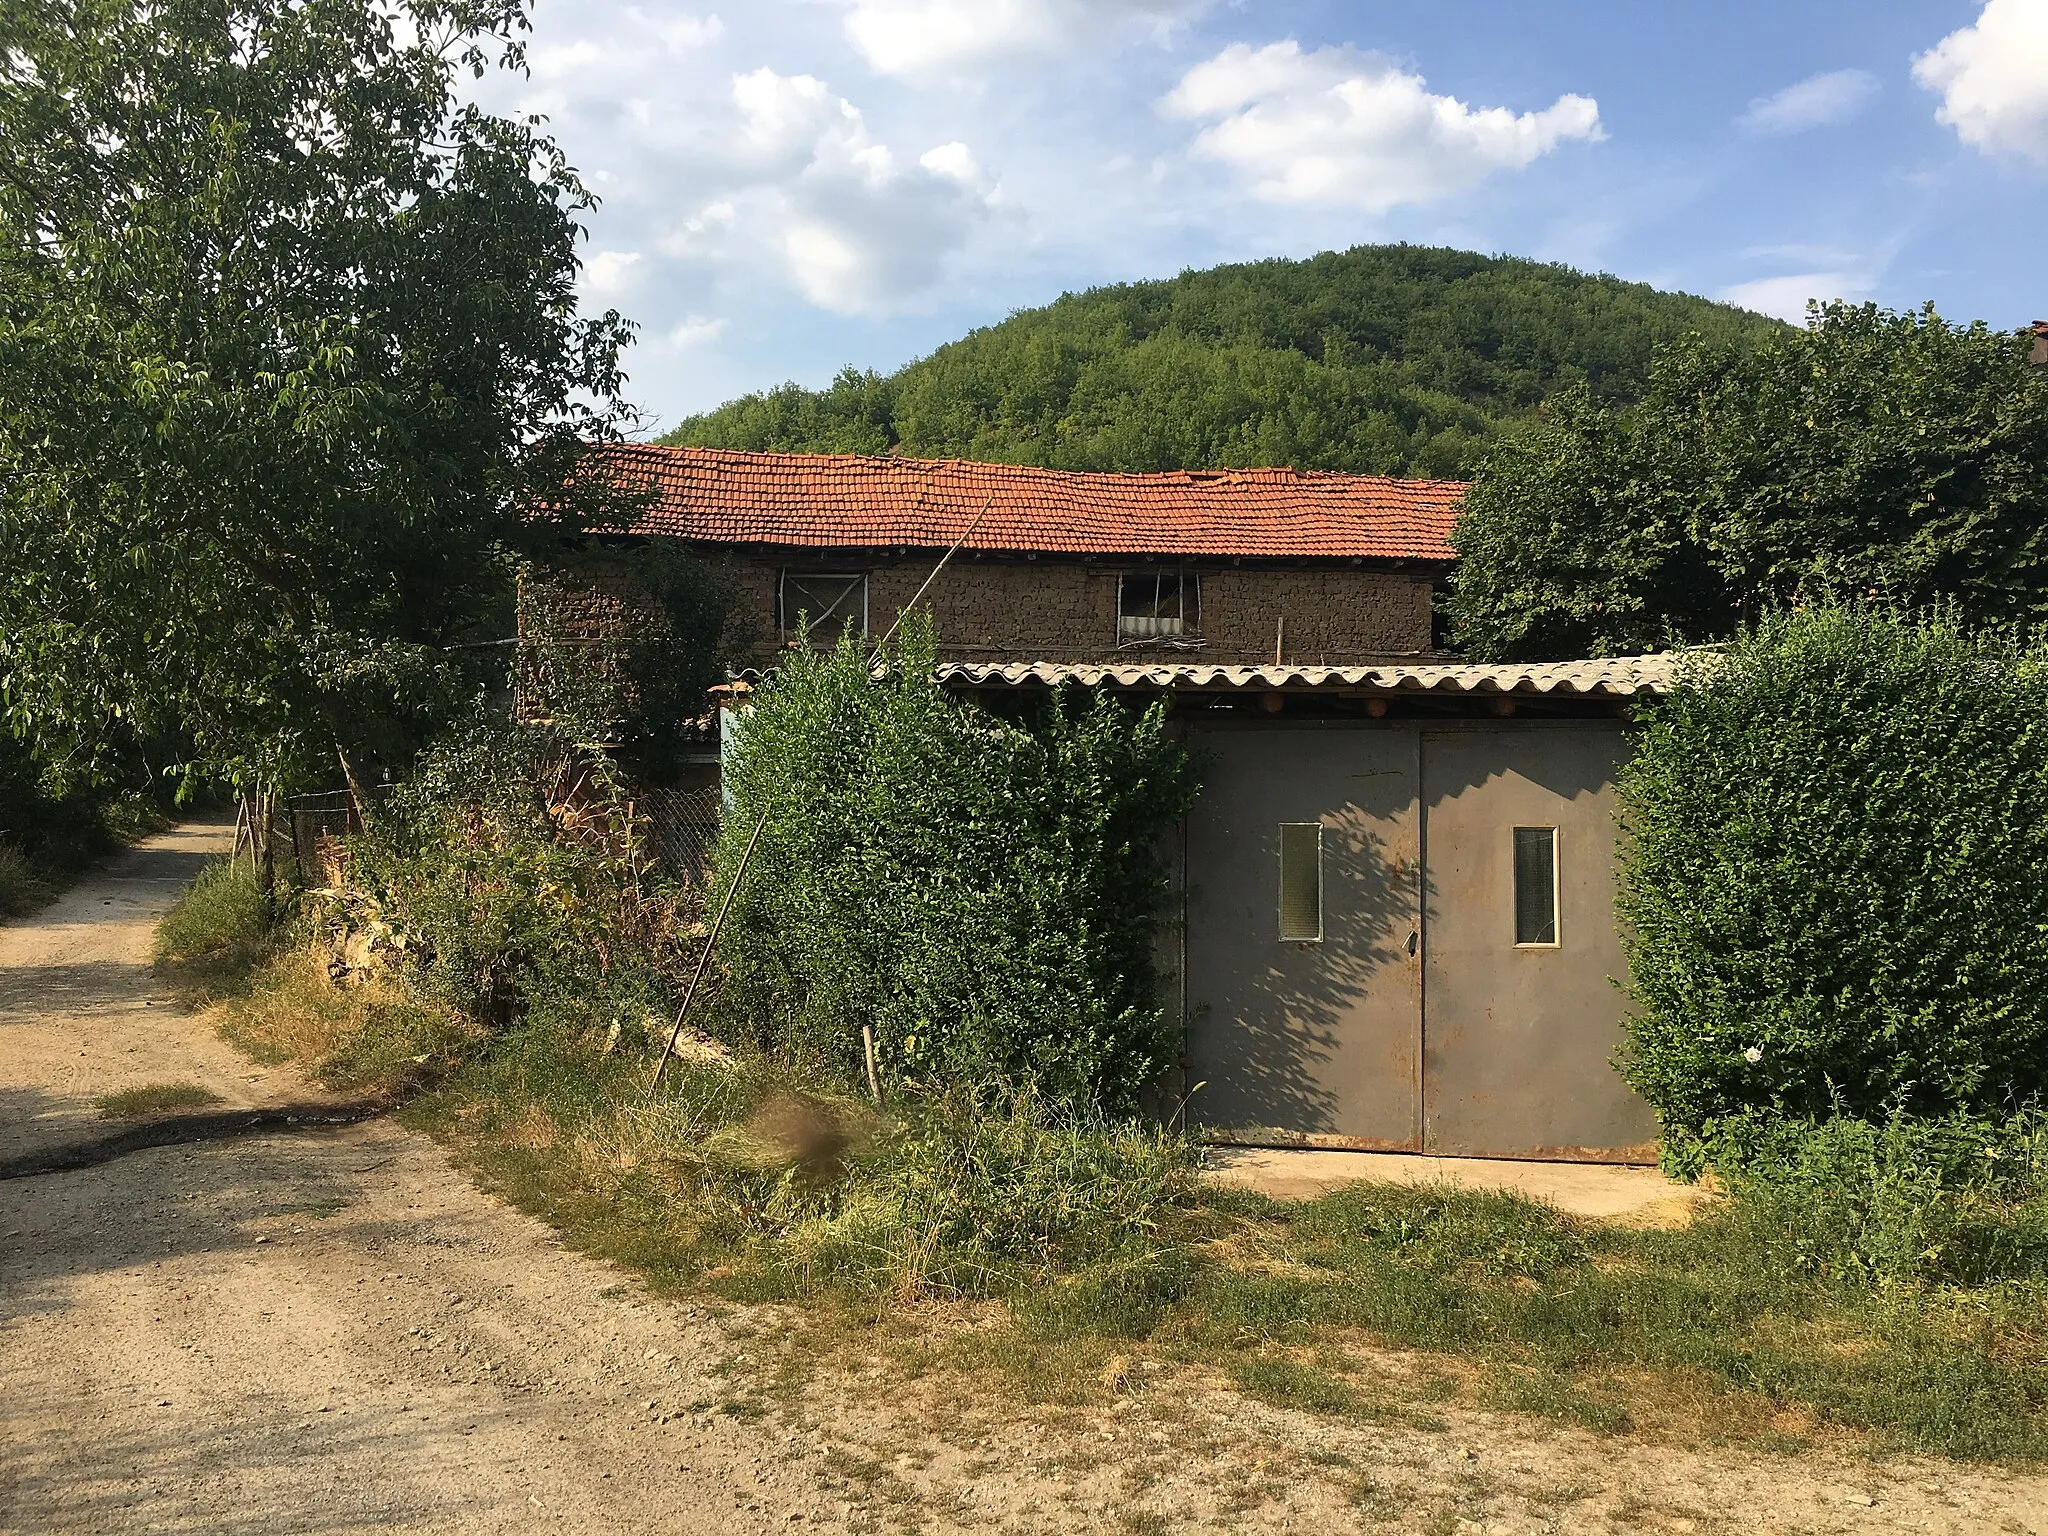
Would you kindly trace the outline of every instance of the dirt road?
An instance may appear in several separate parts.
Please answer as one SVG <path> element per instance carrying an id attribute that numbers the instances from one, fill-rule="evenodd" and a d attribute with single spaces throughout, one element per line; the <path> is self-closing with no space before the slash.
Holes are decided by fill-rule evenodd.
<path id="1" fill-rule="evenodd" d="M 817 1449 L 716 1414 L 659 1420 L 716 1390 L 727 1338 L 694 1326 L 685 1309 L 651 1305 L 607 1268 L 556 1248 L 546 1230 L 479 1194 L 429 1141 L 374 1123 L 142 1151 L 87 1170 L 0 1182 L 0 1531 L 253 1532 L 432 1531 L 742 1532 L 837 1526 L 848 1509 L 806 1469 Z M 252 1066 L 154 989 L 147 968 L 155 919 L 228 828 L 187 828 L 145 843 L 30 922 L 0 930 L 0 1158 L 105 1134 L 93 1097 L 143 1083 L 198 1082 L 239 1106 L 306 1099 L 306 1083 Z"/>
<path id="2" fill-rule="evenodd" d="M 547 1229 L 478 1192 L 433 1144 L 383 1121 L 331 1127 L 311 1116 L 258 1135 L 141 1150 L 73 1171 L 0 1179 L 0 1532 L 543 1532 L 740 1533 L 793 1530 L 1662 1532 L 2048 1532 L 2048 1481 L 1992 1469 L 1676 1448 L 1446 1407 L 1435 1425 L 1326 1420 L 1250 1404 L 1195 1374 L 1134 1377 L 1110 1406 L 1027 1408 L 960 1378 L 857 1361 L 778 1398 L 757 1391 L 778 1347 L 759 1319 L 656 1300 L 611 1268 L 560 1248 Z M 250 1065 L 156 990 L 147 968 L 154 919 L 228 829 L 203 826 L 165 835 L 124 856 L 35 920 L 0 930 L 0 1165 L 106 1135 L 93 1098 L 138 1084 L 199 1083 L 240 1107 L 306 1102 L 309 1084 Z"/>

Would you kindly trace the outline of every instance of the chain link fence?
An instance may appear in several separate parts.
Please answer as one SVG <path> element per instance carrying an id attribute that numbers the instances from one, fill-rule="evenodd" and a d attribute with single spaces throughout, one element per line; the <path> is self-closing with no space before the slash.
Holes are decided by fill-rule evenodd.
<path id="1" fill-rule="evenodd" d="M 711 854 L 719 834 L 722 806 L 721 793 L 715 788 L 681 789 L 647 789 L 635 798 L 634 811 L 647 824 L 654 853 L 665 870 L 676 879 L 698 884 L 709 871 Z"/>

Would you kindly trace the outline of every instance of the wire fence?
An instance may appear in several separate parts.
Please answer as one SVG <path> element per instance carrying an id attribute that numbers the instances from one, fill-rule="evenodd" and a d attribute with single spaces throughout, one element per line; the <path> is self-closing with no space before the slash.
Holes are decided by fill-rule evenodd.
<path id="1" fill-rule="evenodd" d="M 245 804 L 235 846 L 276 877 L 300 888 L 334 890 L 347 885 L 347 839 L 363 832 L 362 808 L 347 789 L 288 797 L 258 795 Z M 694 885 L 706 879 L 720 830 L 722 802 L 718 788 L 641 788 L 631 797 L 629 823 L 641 857 L 680 881 Z M 622 830 L 615 821 L 610 837 Z"/>
<path id="2" fill-rule="evenodd" d="M 634 799 L 634 811 L 647 827 L 653 852 L 665 871 L 676 879 L 695 884 L 705 879 L 719 834 L 722 805 L 720 792 L 714 788 L 684 789 L 646 789 Z"/>

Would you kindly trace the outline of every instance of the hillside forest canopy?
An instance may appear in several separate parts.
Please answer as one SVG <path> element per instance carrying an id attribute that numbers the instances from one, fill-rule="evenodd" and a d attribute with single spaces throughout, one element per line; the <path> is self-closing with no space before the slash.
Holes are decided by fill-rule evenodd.
<path id="1" fill-rule="evenodd" d="M 1121 472 L 1267 465 L 1463 479 L 1504 425 L 1527 419 L 1559 390 L 1579 386 L 1596 402 L 1630 402 L 1647 388 L 1654 349 L 1693 333 L 1737 353 L 1785 329 L 1780 323 L 1720 303 L 1533 261 L 1406 244 L 1233 265 L 1074 293 L 978 330 L 889 375 L 849 368 L 823 391 L 791 384 L 743 397 L 679 425 L 664 442 L 759 451 L 893 453 Z"/>

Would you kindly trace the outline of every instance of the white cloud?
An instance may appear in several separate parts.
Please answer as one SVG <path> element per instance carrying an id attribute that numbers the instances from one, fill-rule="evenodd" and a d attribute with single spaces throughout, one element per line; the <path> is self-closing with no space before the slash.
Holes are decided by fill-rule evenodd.
<path id="1" fill-rule="evenodd" d="M 1716 297 L 1726 302 L 1792 322 L 1804 321 L 1808 300 L 1860 301 L 1869 297 L 1876 286 L 1870 273 L 1849 271 L 1820 271 L 1775 276 L 1737 284 L 1722 290 Z"/>
<path id="2" fill-rule="evenodd" d="M 747 146 L 774 175 L 743 189 L 723 223 L 744 243 L 764 247 L 776 256 L 801 294 L 822 308 L 849 314 L 887 313 L 932 286 L 949 255 L 988 211 L 972 151 L 956 141 L 929 151 L 913 166 L 900 166 L 889 146 L 872 140 L 860 111 L 809 76 L 783 77 L 765 68 L 734 78 L 733 95 Z M 687 220 L 682 234 L 700 233 L 710 227 L 700 214 L 694 232 Z"/>
<path id="3" fill-rule="evenodd" d="M 1736 122 L 1744 129 L 1761 134 L 1790 134 L 1821 126 L 1845 122 L 1856 116 L 1880 92 L 1880 83 L 1875 76 L 1861 69 L 1845 69 L 1814 75 L 1752 103 Z"/>
<path id="4" fill-rule="evenodd" d="M 641 252 L 604 250 L 593 253 L 585 259 L 582 276 L 584 288 L 595 295 L 610 297 L 632 286 L 635 270 L 643 260 Z"/>
<path id="5" fill-rule="evenodd" d="M 1083 46 L 1100 48 L 1105 35 L 1142 28 L 1163 32 L 1208 8 L 1208 0 L 852 0 L 843 23 L 847 39 L 876 72 L 897 76 L 944 75 L 986 64 L 1055 56 Z"/>
<path id="6" fill-rule="evenodd" d="M 670 350 L 680 352 L 707 345 L 716 340 L 726 329 L 728 322 L 724 317 L 709 317 L 691 312 L 680 324 L 673 327 L 664 338 Z"/>
<path id="7" fill-rule="evenodd" d="M 983 179 L 980 169 L 969 147 L 957 140 L 934 147 L 920 157 L 919 164 L 935 174 L 947 177 L 964 185 L 975 185 Z"/>
<path id="8" fill-rule="evenodd" d="M 1427 204 L 1469 191 L 1497 170 L 1523 168 L 1566 141 L 1604 138 L 1594 100 L 1570 93 L 1540 112 L 1517 113 L 1505 108 L 1474 109 L 1453 97 L 1428 93 L 1425 80 L 1382 57 L 1344 47 L 1305 53 L 1289 40 L 1257 49 L 1238 43 L 1190 71 L 1159 105 L 1168 116 L 1217 120 L 1197 134 L 1192 151 L 1250 175 L 1254 195 L 1273 203 L 1343 205 L 1380 213 L 1401 204 Z"/>
<path id="9" fill-rule="evenodd" d="M 2048 166 L 2048 0 L 1987 0 L 1974 25 L 1955 31 L 1913 62 L 1914 78 L 1922 85 L 1943 94 L 1936 120 L 1955 129 L 1962 141 L 1989 153 L 2016 153 Z"/>

